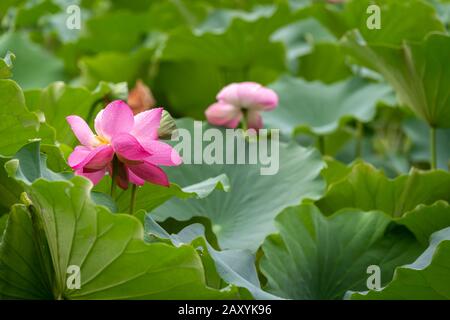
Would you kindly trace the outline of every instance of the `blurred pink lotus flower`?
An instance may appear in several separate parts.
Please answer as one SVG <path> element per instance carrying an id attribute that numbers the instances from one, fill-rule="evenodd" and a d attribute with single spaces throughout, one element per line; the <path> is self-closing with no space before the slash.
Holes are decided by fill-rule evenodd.
<path id="1" fill-rule="evenodd" d="M 278 104 L 278 96 L 274 91 L 254 82 L 244 82 L 240 83 L 233 83 L 223 88 L 216 97 L 218 101 L 207 108 L 205 112 L 206 117 L 209 123 L 219 126 L 223 126 L 229 128 L 236 128 L 242 120 L 246 122 L 247 127 L 257 130 L 263 128 L 263 122 L 259 111 L 269 111 L 274 109 Z"/>
<path id="2" fill-rule="evenodd" d="M 116 177 L 116 182 L 122 189 L 127 189 L 129 182 L 138 185 L 143 185 L 145 181 L 164 186 L 169 186 L 167 175 L 159 166 L 175 166 L 181 164 L 182 160 L 176 151 L 169 145 L 158 140 L 158 130 L 163 109 L 157 108 L 142 112 L 134 116 L 130 107 L 123 101 L 117 100 L 112 102 L 97 114 L 95 121 L 95 135 L 86 122 L 78 116 L 73 115 L 66 118 L 74 133 L 82 145 L 77 146 L 67 159 L 71 168 L 75 170 L 75 174 L 86 177 L 96 184 L 102 179 L 106 172 Z M 118 171 L 113 174 L 113 169 Z"/>

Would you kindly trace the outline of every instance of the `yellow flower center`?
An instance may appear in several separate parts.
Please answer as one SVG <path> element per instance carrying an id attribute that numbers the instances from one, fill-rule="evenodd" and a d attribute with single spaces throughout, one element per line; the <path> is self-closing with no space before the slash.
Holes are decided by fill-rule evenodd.
<path id="1" fill-rule="evenodd" d="M 96 136 L 97 142 L 98 140 L 98 145 L 109 145 L 110 143 L 110 141 L 106 138 L 102 136 Z"/>

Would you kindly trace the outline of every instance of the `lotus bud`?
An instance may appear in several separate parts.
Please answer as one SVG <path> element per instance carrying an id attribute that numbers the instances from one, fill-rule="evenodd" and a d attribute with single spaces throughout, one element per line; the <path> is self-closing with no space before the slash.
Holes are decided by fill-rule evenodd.
<path id="1" fill-rule="evenodd" d="M 177 129 L 176 123 L 175 121 L 170 114 L 170 113 L 165 110 L 163 110 L 159 128 L 158 131 L 158 135 L 160 139 L 169 139 L 172 137 L 172 133 Z"/>
<path id="2" fill-rule="evenodd" d="M 132 110 L 134 114 L 137 114 L 144 111 L 149 109 L 155 106 L 155 100 L 151 92 L 149 87 L 144 84 L 141 80 L 137 80 L 135 87 L 130 91 L 128 98 L 128 103 Z"/>

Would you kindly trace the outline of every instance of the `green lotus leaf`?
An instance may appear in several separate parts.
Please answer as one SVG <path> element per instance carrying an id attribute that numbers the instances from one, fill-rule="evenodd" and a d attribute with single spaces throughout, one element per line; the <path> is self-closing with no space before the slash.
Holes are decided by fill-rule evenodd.
<path id="1" fill-rule="evenodd" d="M 46 181 L 40 178 L 30 185 L 24 184 L 27 195 L 26 205 L 15 205 L 10 213 L 10 217 L 0 249 L 0 296 L 6 298 L 45 299 L 49 298 L 60 299 L 221 299 L 236 297 L 236 290 L 230 287 L 220 291 L 209 288 L 205 285 L 204 273 L 200 258 L 191 246 L 172 247 L 166 244 L 146 244 L 143 239 L 144 234 L 142 224 L 134 217 L 122 214 L 111 214 L 104 206 L 96 206 L 89 197 L 92 185 L 89 181 L 81 177 L 75 177 L 69 181 Z M 69 267 L 80 269 L 80 287 L 69 286 L 71 272 Z"/>
<path id="2" fill-rule="evenodd" d="M 167 42 L 162 55 L 158 75 L 154 82 L 154 88 L 156 93 L 168 100 L 163 103 L 169 105 L 174 113 L 204 119 L 203 113 L 207 106 L 215 101 L 215 96 L 223 86 L 231 82 L 254 81 L 266 84 L 275 80 L 279 74 L 287 69 L 284 44 L 277 42 L 271 41 L 270 36 L 280 27 L 292 20 L 290 9 L 286 6 L 281 6 L 270 15 L 264 13 L 258 14 L 256 19 L 246 19 L 242 17 L 234 17 L 228 27 L 220 32 L 195 30 L 193 31 L 189 28 L 180 28 L 172 32 Z"/>
<path id="3" fill-rule="evenodd" d="M 20 194 L 22 190 L 21 186 L 13 179 L 9 177 L 4 167 L 7 162 L 12 159 L 10 157 L 6 157 L 0 156 L 0 196 L 1 194 L 0 201 L 0 216 L 5 213 L 9 211 L 12 205 L 18 202 Z"/>
<path id="4" fill-rule="evenodd" d="M 44 179 L 50 181 L 66 181 L 74 176 L 72 172 L 56 172 L 48 168 L 47 163 L 49 154 L 44 151 L 45 149 L 49 150 L 49 146 L 40 145 L 40 141 L 36 141 L 23 146 L 13 157 L 7 158 L 0 158 L 3 161 L 8 161 L 3 166 L 5 170 L 5 176 L 0 175 L 0 189 L 4 190 L 7 197 L 3 198 L 5 203 L 1 202 L 8 210 L 11 205 L 18 202 L 20 195 L 23 191 L 21 184 L 31 185 L 35 181 L 39 179 Z M 92 191 L 91 197 L 96 204 L 105 206 L 113 212 L 117 211 L 116 205 L 109 195 Z M 57 163 L 66 162 L 60 154 Z M 54 146 L 50 146 L 53 149 L 60 150 Z M 50 159 L 55 157 L 50 154 Z"/>
<path id="5" fill-rule="evenodd" d="M 53 130 L 44 123 L 40 123 L 38 116 L 27 109 L 23 93 L 20 87 L 13 80 L 5 79 L 0 79 L 0 95 L 2 98 L 2 102 L 0 105 L 0 115 L 1 119 L 0 126 L 0 133 L 1 137 L 0 144 L 0 154 L 4 156 L 12 155 L 23 145 L 33 139 L 42 138 L 44 142 L 48 142 L 53 143 L 55 139 Z"/>
<path id="6" fill-rule="evenodd" d="M 125 99 L 127 95 L 127 89 L 125 84 L 118 84 L 116 85 L 105 82 L 100 82 L 98 86 L 92 91 L 82 86 L 74 86 L 68 85 L 63 82 L 56 82 L 43 89 L 26 91 L 25 95 L 27 103 L 31 110 L 43 113 L 46 121 L 49 125 L 56 129 L 58 141 L 73 147 L 77 144 L 77 140 L 65 118 L 70 115 L 77 115 L 83 118 L 89 123 L 93 123 L 95 116 L 100 109 L 105 106 L 106 102 L 118 98 Z"/>
<path id="7" fill-rule="evenodd" d="M 227 250 L 219 251 L 213 248 L 207 240 L 205 236 L 205 230 L 203 225 L 198 223 L 192 224 L 186 227 L 176 234 L 170 234 L 166 231 L 148 214 L 145 218 L 145 227 L 146 235 L 155 236 L 161 239 L 168 239 L 176 246 L 180 246 L 184 244 L 192 244 L 197 250 L 200 248 L 208 253 L 214 264 L 216 273 L 225 281 L 230 284 L 247 289 L 255 299 L 262 299 L 267 300 L 278 299 L 280 298 L 262 291 L 255 266 L 255 256 L 250 250 Z M 204 260 L 205 253 L 202 256 Z"/>
<path id="8" fill-rule="evenodd" d="M 89 87 L 94 87 L 101 81 L 108 81 L 113 83 L 126 82 L 128 83 L 130 87 L 134 86 L 136 80 L 140 78 L 145 78 L 147 74 L 152 56 L 152 49 L 143 48 L 131 54 L 127 53 L 111 52 L 108 51 L 99 53 L 94 56 L 83 57 L 79 62 L 81 71 L 82 82 Z"/>
<path id="9" fill-rule="evenodd" d="M 93 17 L 87 21 L 77 42 L 77 51 L 92 53 L 97 53 L 105 51 L 127 52 L 133 49 L 139 44 L 147 29 L 148 22 L 151 18 L 146 11 L 135 13 L 124 11 L 115 11 Z"/>
<path id="10" fill-rule="evenodd" d="M 61 9 L 54 1 L 50 0 L 45 0 L 43 1 L 27 3 L 25 5 L 16 7 L 17 10 L 15 19 L 14 24 L 16 28 L 30 28 L 38 26 L 40 20 L 45 16 L 58 13 Z"/>
<path id="11" fill-rule="evenodd" d="M 269 18 L 274 15 L 274 13 L 277 9 L 277 7 L 272 5 L 261 5 L 253 7 L 250 11 L 231 9 L 218 8 L 209 13 L 207 17 L 195 28 L 197 33 L 203 33 L 207 32 L 214 33 L 222 33 L 226 31 L 234 21 L 235 19 L 239 19 L 244 21 L 251 22 L 255 21 L 262 18 Z M 283 8 L 286 15 L 289 12 Z"/>
<path id="12" fill-rule="evenodd" d="M 315 19 L 306 17 L 301 17 L 302 19 L 282 27 L 274 32 L 271 37 L 272 41 L 281 42 L 286 46 L 288 63 L 291 70 L 295 72 L 299 69 L 298 64 L 299 66 L 298 58 L 310 53 L 316 42 L 335 41 L 336 39 L 328 30 Z"/>
<path id="13" fill-rule="evenodd" d="M 329 156 L 325 156 L 324 159 L 326 163 L 326 167 L 322 170 L 321 175 L 325 179 L 327 186 L 329 186 L 347 177 L 352 171 L 352 167 L 348 166 L 341 162 Z"/>
<path id="14" fill-rule="evenodd" d="M 13 52 L 16 57 L 14 65 L 13 79 L 17 81 L 23 89 L 39 88 L 47 85 L 54 81 L 64 79 L 63 67 L 63 63 L 58 59 L 40 46 L 32 42 L 29 38 L 26 33 L 20 32 L 7 32 L 0 36 L 0 55 L 4 55 L 9 51 Z"/>
<path id="15" fill-rule="evenodd" d="M 58 144 L 58 146 L 51 144 L 41 144 L 40 149 L 41 153 L 45 155 L 46 159 L 46 166 L 54 172 L 63 172 L 70 171 L 70 168 L 68 164 L 65 159 L 65 149 L 62 145 Z"/>
<path id="16" fill-rule="evenodd" d="M 25 182 L 42 177 L 49 179 L 62 179 L 65 175 L 56 174 L 54 171 L 47 169 L 47 165 L 51 163 L 53 167 L 62 168 L 61 163 L 66 163 L 62 157 L 59 148 L 53 145 L 42 145 L 37 141 L 26 145 L 19 150 L 13 157 L 4 157 L 0 155 L 0 212 L 9 212 L 11 206 L 19 201 L 20 195 L 23 191 L 23 187 L 15 180 L 20 179 Z M 14 160 L 7 166 L 5 165 L 12 160 Z M 11 166 L 16 168 L 10 171 Z M 9 172 L 13 175 L 9 177 Z M 10 168 L 7 172 L 7 167 Z M 59 172 L 64 170 L 57 170 Z M 39 148 L 42 153 L 39 152 Z"/>
<path id="17" fill-rule="evenodd" d="M 177 116 L 187 116 L 199 119 L 205 118 L 204 112 L 209 105 L 213 103 L 217 94 L 226 83 L 223 72 L 213 64 L 202 62 L 188 61 L 190 62 L 176 61 L 164 61 L 159 66 L 159 71 L 154 82 L 153 91 L 158 99 L 157 103 L 168 107 L 172 115 Z M 230 78 L 244 80 L 241 72 L 237 71 L 236 73 L 230 72 Z"/>
<path id="18" fill-rule="evenodd" d="M 420 205 L 413 210 L 406 213 L 402 218 L 395 220 L 399 223 L 404 225 L 413 232 L 417 239 L 423 244 L 427 245 L 430 237 L 434 232 L 438 231 L 450 226 L 450 207 L 448 203 L 444 201 L 438 201 L 431 205 Z"/>
<path id="19" fill-rule="evenodd" d="M 431 234 L 446 227 L 450 226 L 450 209 L 448 203 L 450 199 L 448 192 L 450 185 L 450 175 L 445 171 L 424 172 L 413 170 L 408 174 L 402 175 L 394 179 L 388 179 L 382 172 L 367 164 L 360 161 L 350 166 L 346 166 L 335 160 L 327 159 L 327 168 L 323 170 L 322 175 L 326 180 L 328 185 L 328 190 L 325 196 L 315 203 L 327 215 L 344 208 L 360 208 L 364 210 L 381 210 L 393 216 L 396 222 L 406 226 L 422 244 L 426 245 Z"/>
<path id="20" fill-rule="evenodd" d="M 431 171 L 421 171 L 413 168 L 409 174 L 402 175 L 394 179 L 387 178 L 383 173 L 372 166 L 363 162 L 359 161 L 352 165 L 349 174 L 329 185 L 326 195 L 315 203 L 325 215 L 329 215 L 343 208 L 359 208 L 364 211 L 375 210 L 379 210 L 384 212 L 393 217 L 401 217 L 421 204 L 430 205 L 439 200 L 450 201 L 450 173 L 441 170 Z"/>
<path id="21" fill-rule="evenodd" d="M 367 122 L 373 119 L 376 113 L 377 102 L 383 99 L 388 99 L 391 90 L 387 85 L 380 83 L 371 83 L 363 79 L 355 78 L 329 85 L 318 82 L 309 82 L 286 75 L 269 86 L 278 93 L 280 99 L 278 107 L 274 110 L 263 114 L 264 122 L 271 128 L 279 128 L 286 134 L 290 135 L 303 128 L 320 135 L 330 134 L 338 129 L 340 125 L 351 119 L 357 119 L 363 122 Z"/>
<path id="22" fill-rule="evenodd" d="M 441 32 L 445 30 L 443 23 L 439 20 L 433 7 L 424 1 L 418 0 L 399 1 L 395 0 L 351 0 L 346 2 L 343 7 L 331 6 L 320 3 L 313 5 L 310 12 L 315 17 L 325 26 L 338 38 L 342 36 L 348 31 L 357 28 L 367 42 L 373 44 L 401 45 L 405 40 L 420 41 L 431 32 L 437 31 Z M 369 18 L 373 15 L 373 11 L 368 14 L 368 8 L 372 5 L 377 5 L 380 10 L 380 19 L 381 24 L 379 29 L 368 27 Z M 400 25 L 397 17 L 402 17 Z"/>
<path id="23" fill-rule="evenodd" d="M 278 28 L 290 21 L 290 13 L 288 7 L 282 6 L 276 10 L 272 10 L 271 14 L 267 15 L 267 10 L 262 10 L 255 18 L 249 19 L 239 16 L 234 18 L 228 27 L 215 32 L 207 29 L 203 30 L 192 31 L 187 29 L 181 29 L 174 32 L 169 39 L 164 50 L 162 59 L 176 61 L 189 60 L 200 61 L 210 63 L 223 67 L 228 67 L 232 69 L 250 68 L 254 65 L 259 65 L 274 69 L 284 69 L 283 48 L 276 44 L 269 41 L 270 35 Z"/>
<path id="24" fill-rule="evenodd" d="M 3 299 L 51 299 L 52 295 L 51 291 L 47 283 L 48 279 L 45 271 L 46 265 L 44 265 L 38 254 L 38 246 L 33 237 L 33 229 L 31 220 L 29 214 L 24 205 L 16 205 L 12 207 L 3 236 L 2 243 L 0 243 L 0 297 Z M 23 260 L 24 256 L 27 259 Z"/>
<path id="25" fill-rule="evenodd" d="M 15 55 L 8 51 L 4 58 L 0 59 L 0 79 L 3 79 L 10 78 L 12 75 L 13 62 L 15 58 Z"/>
<path id="26" fill-rule="evenodd" d="M 270 18 L 278 10 L 287 16 L 283 24 L 279 26 L 275 24 L 275 32 L 271 35 L 271 39 L 276 42 L 283 42 L 287 47 L 289 59 L 295 56 L 294 52 L 299 53 L 303 51 L 298 48 L 311 39 L 334 40 L 335 38 L 330 32 L 315 19 L 304 15 L 302 10 L 297 10 L 300 8 L 293 8 L 293 1 L 289 1 L 290 11 L 286 7 L 286 2 L 281 1 L 277 6 L 272 2 L 265 0 L 268 4 L 262 4 L 263 1 L 257 0 L 258 5 L 252 7 L 251 10 L 224 9 L 220 8 L 212 11 L 202 23 L 195 28 L 199 32 L 212 32 L 219 33 L 223 32 L 232 24 L 234 19 L 239 19 L 251 22 L 263 18 Z M 252 5 L 249 0 L 245 4 Z M 310 0 L 300 0 L 304 2 Z M 244 4 L 241 4 L 241 9 Z"/>
<path id="27" fill-rule="evenodd" d="M 57 16 L 52 16 L 50 22 L 61 40 L 65 43 L 59 50 L 59 54 L 64 61 L 66 70 L 75 76 L 79 74 L 79 63 L 80 57 L 85 57 L 101 53 L 127 53 L 142 44 L 148 29 L 149 24 L 155 17 L 150 16 L 147 11 L 135 12 L 131 12 L 123 10 L 106 12 L 99 14 L 92 14 L 92 8 L 85 10 L 81 9 L 82 21 L 82 25 L 80 30 L 75 29 L 71 30 L 66 27 L 67 15 L 65 12 L 61 15 Z"/>
<path id="28" fill-rule="evenodd" d="M 268 280 L 266 290 L 281 297 L 293 299 L 342 299 L 348 290 L 362 290 L 367 287 L 368 273 L 368 267 L 374 265 L 380 266 L 381 272 L 381 281 L 384 285 L 391 280 L 395 267 L 411 262 L 420 254 L 423 248 L 407 230 L 401 227 L 391 228 L 392 219 L 384 213 L 376 211 L 364 212 L 359 209 L 347 209 L 339 211 L 330 217 L 325 217 L 314 205 L 303 205 L 286 209 L 276 218 L 276 225 L 279 233 L 269 236 L 265 241 L 262 247 L 264 255 L 260 263 L 260 269 L 262 273 Z"/>
<path id="29" fill-rule="evenodd" d="M 58 35 L 65 43 L 60 52 L 66 63 L 66 67 L 75 74 L 79 72 L 77 66 L 79 57 L 87 57 L 93 54 L 105 54 L 122 53 L 127 54 L 135 49 L 139 51 L 145 44 L 147 37 L 153 33 L 166 32 L 181 26 L 197 25 L 205 16 L 207 3 L 195 1 L 179 1 L 175 2 L 162 0 L 125 2 L 115 0 L 109 4 L 111 10 L 103 11 L 99 14 L 94 3 L 93 8 L 85 1 L 81 3 L 81 12 L 83 17 L 81 30 L 69 30 L 66 26 L 67 14 L 61 14 L 50 17 L 50 23 L 56 31 Z M 125 69 L 120 70 L 123 72 L 130 73 Z M 104 68 L 101 72 L 107 72 Z M 120 73 L 114 77 L 120 77 Z"/>
<path id="30" fill-rule="evenodd" d="M 228 192 L 230 189 L 230 183 L 227 176 L 224 174 L 219 174 L 218 176 L 212 177 L 205 177 L 205 179 L 199 182 L 195 182 L 189 185 L 183 187 L 176 183 L 171 183 L 169 187 L 166 187 L 149 183 L 147 183 L 143 186 L 137 189 L 136 194 L 135 211 L 142 210 L 150 211 L 159 206 L 170 199 L 174 197 L 181 199 L 187 199 L 191 198 L 202 199 L 208 197 L 213 191 L 218 190 Z M 120 212 L 128 212 L 130 206 L 131 192 L 130 190 L 117 190 L 115 198 L 116 203 Z M 111 180 L 109 176 L 106 176 L 93 190 L 106 194 L 109 192 L 111 184 Z"/>
<path id="31" fill-rule="evenodd" d="M 429 0 L 429 1 L 436 9 L 438 15 L 441 21 L 446 24 L 448 31 L 448 27 L 450 22 L 450 2 L 447 0 Z"/>
<path id="32" fill-rule="evenodd" d="M 189 147 L 191 151 L 195 149 L 195 153 L 188 165 L 186 159 L 190 154 L 186 149 L 181 151 L 185 164 L 179 167 L 167 168 L 167 172 L 170 180 L 182 186 L 189 185 L 220 174 L 226 174 L 230 182 L 231 191 L 227 193 L 216 192 L 203 199 L 190 199 L 186 200 L 172 199 L 150 213 L 157 221 L 162 221 L 168 218 L 184 221 L 196 216 L 209 218 L 221 249 L 249 249 L 255 251 L 267 235 L 274 231 L 273 219 L 282 209 L 288 206 L 299 204 L 302 200 L 307 198 L 316 199 L 321 195 L 324 185 L 319 176 L 323 163 L 318 152 L 313 149 L 305 149 L 293 143 L 288 144 L 282 143 L 274 144 L 273 150 L 279 150 L 279 164 L 278 171 L 275 170 L 276 158 L 272 157 L 272 165 L 256 161 L 254 165 L 247 161 L 240 162 L 248 164 L 225 164 L 224 159 L 234 157 L 234 163 L 238 162 L 236 149 L 239 144 L 244 144 L 246 157 L 248 157 L 250 147 L 257 147 L 254 142 L 249 142 L 237 131 L 233 145 L 224 142 L 223 158 L 210 164 L 205 163 L 193 164 L 194 157 L 201 156 L 211 150 L 212 142 L 204 143 L 202 148 L 198 149 L 199 130 L 215 129 L 217 133 L 226 137 L 226 132 L 203 123 L 186 119 L 177 123 L 177 127 L 187 130 L 192 138 L 186 144 L 181 141 L 185 138 L 180 132 L 181 144 Z M 264 168 L 270 170 L 263 175 Z M 263 147 L 258 153 L 264 153 Z M 220 148 L 222 144 L 218 142 Z"/>
<path id="33" fill-rule="evenodd" d="M 0 215 L 0 243 L 2 242 L 4 230 L 5 230 L 7 222 L 9 215 L 7 214 L 2 214 L 4 215 Z"/>
<path id="34" fill-rule="evenodd" d="M 449 268 L 450 264 L 450 227 L 434 233 L 431 237 L 429 247 L 413 263 L 399 267 L 395 271 L 394 276 L 392 281 L 379 291 L 374 290 L 362 292 L 348 292 L 347 299 L 362 300 L 372 299 L 383 300 L 450 300 L 450 272 Z"/>
<path id="35" fill-rule="evenodd" d="M 147 2 L 149 1 L 143 0 L 138 0 L 131 2 L 130 2 L 126 0 L 115 0 L 109 5 L 111 5 L 113 9 L 117 10 L 118 9 L 123 10 L 125 9 L 130 10 L 134 12 L 141 12 L 145 10 L 147 10 L 155 3 L 161 4 L 161 1 Z"/>
<path id="36" fill-rule="evenodd" d="M 328 84 L 346 79 L 352 75 L 351 69 L 346 62 L 346 54 L 339 44 L 328 42 L 321 42 L 314 45 L 310 53 L 299 58 L 299 70 L 298 75 L 308 81 L 320 81 Z M 333 64 L 328 64 L 324 63 L 330 56 L 333 57 Z"/>
<path id="37" fill-rule="evenodd" d="M 450 54 L 450 36 L 439 34 L 431 34 L 421 43 L 403 43 L 401 47 L 397 47 L 382 45 L 361 44 L 356 33 L 349 33 L 343 43 L 348 50 L 358 61 L 382 74 L 395 90 L 401 103 L 411 108 L 415 114 L 427 122 L 429 126 L 436 128 L 450 128 L 450 97 L 447 89 L 450 85 L 450 70 L 447 65 Z"/>
<path id="38" fill-rule="evenodd" d="M 22 183 L 29 185 L 41 178 L 51 181 L 64 181 L 72 177 L 73 173 L 57 173 L 47 168 L 47 157 L 45 154 L 41 154 L 40 149 L 40 141 L 36 141 L 23 146 L 4 166 L 10 178 Z"/>
<path id="39" fill-rule="evenodd" d="M 4 16 L 8 11 L 9 7 L 10 7 L 15 4 L 19 4 L 25 0 L 6 0 L 0 3 L 0 17 L 3 18 Z"/>

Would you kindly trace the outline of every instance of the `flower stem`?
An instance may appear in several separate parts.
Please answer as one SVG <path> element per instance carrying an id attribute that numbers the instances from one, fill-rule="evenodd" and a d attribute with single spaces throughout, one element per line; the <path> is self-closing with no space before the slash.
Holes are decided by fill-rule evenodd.
<path id="1" fill-rule="evenodd" d="M 115 175 L 114 172 L 112 177 L 111 184 L 110 194 L 111 198 L 114 198 L 115 194 Z"/>
<path id="2" fill-rule="evenodd" d="M 433 127 L 431 127 L 430 130 L 430 151 L 431 165 L 431 169 L 434 170 L 437 168 L 437 157 L 436 138 L 436 129 Z"/>
<path id="3" fill-rule="evenodd" d="M 319 149 L 322 155 L 325 155 L 325 140 L 324 136 L 320 135 L 319 134 L 318 139 Z"/>
<path id="4" fill-rule="evenodd" d="M 134 214 L 134 210 L 136 201 L 137 190 L 137 186 L 136 184 L 132 184 L 131 195 L 129 211 L 129 214 L 132 215 Z"/>
<path id="5" fill-rule="evenodd" d="M 242 109 L 243 114 L 242 123 L 242 129 L 246 132 L 248 129 L 248 111 L 246 109 Z"/>
<path id="6" fill-rule="evenodd" d="M 116 182 L 116 178 L 118 170 L 119 164 L 118 165 L 118 160 L 116 156 L 114 156 L 112 163 L 112 170 L 111 183 L 110 196 L 114 199 L 115 194 Z"/>
<path id="7" fill-rule="evenodd" d="M 363 125 L 361 121 L 357 121 L 356 134 L 356 139 L 355 154 L 355 158 L 361 158 L 362 154 L 362 142 L 363 137 L 364 129 Z"/>

